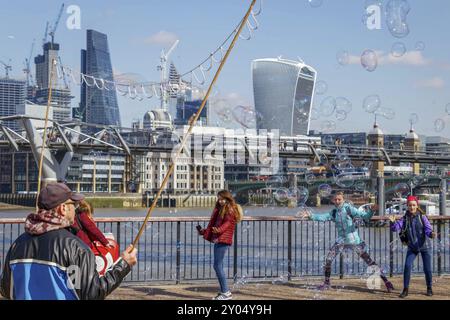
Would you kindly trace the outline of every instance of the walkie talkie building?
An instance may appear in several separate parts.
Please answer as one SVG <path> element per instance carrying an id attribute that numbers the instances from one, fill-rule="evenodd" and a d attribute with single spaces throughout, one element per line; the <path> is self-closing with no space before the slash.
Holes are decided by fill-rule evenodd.
<path id="1" fill-rule="evenodd" d="M 260 115 L 256 118 L 257 129 L 264 129 L 271 130 L 276 129 L 280 130 L 280 135 L 307 135 L 309 131 L 310 119 L 310 114 L 316 77 L 316 71 L 311 67 L 301 62 L 283 59 L 280 58 L 276 59 L 269 58 L 267 59 L 257 59 L 252 62 L 252 69 L 255 111 Z"/>

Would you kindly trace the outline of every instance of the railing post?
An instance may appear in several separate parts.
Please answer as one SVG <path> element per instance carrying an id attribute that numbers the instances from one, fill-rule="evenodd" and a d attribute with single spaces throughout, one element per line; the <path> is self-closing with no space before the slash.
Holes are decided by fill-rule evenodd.
<path id="1" fill-rule="evenodd" d="M 292 222 L 290 219 L 288 222 L 288 281 L 290 281 L 292 276 L 291 273 L 292 275 Z"/>
<path id="2" fill-rule="evenodd" d="M 340 279 L 343 279 L 344 273 L 344 259 L 343 254 L 344 253 L 340 252 L 339 261 L 339 267 Z"/>
<path id="3" fill-rule="evenodd" d="M 380 175 L 380 176 L 377 177 L 377 191 L 378 191 L 377 195 L 378 215 L 378 216 L 382 216 L 385 215 L 385 190 L 384 186 L 385 180 L 384 182 L 384 177 Z"/>
<path id="4" fill-rule="evenodd" d="M 442 270 L 442 266 L 441 247 L 441 220 L 438 220 L 437 223 L 437 231 L 438 247 L 437 258 L 438 270 L 438 274 L 440 277 Z"/>
<path id="5" fill-rule="evenodd" d="M 237 247 L 238 236 L 237 238 L 238 230 L 238 225 L 236 225 L 235 228 L 234 238 L 233 251 L 233 278 L 235 282 L 237 278 L 237 253 L 238 245 Z"/>
<path id="6" fill-rule="evenodd" d="M 439 212 L 440 216 L 445 216 L 446 214 L 446 196 L 447 182 L 445 178 L 442 178 L 440 182 L 440 191 Z M 438 248 L 438 275 L 440 276 L 442 272 L 442 260 L 441 249 L 442 247 L 441 242 L 441 238 L 442 224 L 441 220 L 438 220 L 437 224 L 437 228 Z"/>
<path id="7" fill-rule="evenodd" d="M 181 222 L 179 221 L 177 221 L 177 228 L 176 233 L 177 231 L 176 240 L 176 284 L 179 284 L 180 282 L 180 253 L 181 249 L 180 236 Z"/>
<path id="8" fill-rule="evenodd" d="M 117 240 L 116 240 L 119 247 L 119 252 L 121 252 L 121 242 L 120 227 L 120 223 L 118 220 L 116 230 L 117 237 Z"/>
<path id="9" fill-rule="evenodd" d="M 394 246 L 393 241 L 394 233 L 390 227 L 389 225 L 389 244 L 390 242 L 389 249 L 389 277 L 393 277 L 394 259 L 393 254 L 394 256 Z M 392 223 L 391 221 L 390 226 Z"/>

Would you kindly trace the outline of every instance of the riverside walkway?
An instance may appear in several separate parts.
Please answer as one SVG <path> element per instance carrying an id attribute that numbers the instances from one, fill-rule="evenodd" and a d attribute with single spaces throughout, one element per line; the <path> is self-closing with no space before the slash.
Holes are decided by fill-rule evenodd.
<path id="1" fill-rule="evenodd" d="M 366 279 L 354 278 L 332 279 L 332 289 L 325 291 L 320 291 L 316 289 L 323 279 L 318 277 L 306 277 L 301 280 L 290 281 L 285 283 L 259 282 L 251 282 L 244 285 L 235 286 L 230 282 L 234 300 L 400 300 L 398 296 L 402 288 L 402 276 L 396 276 L 390 279 L 394 285 L 395 289 L 394 293 L 387 293 L 381 282 L 381 288 L 372 290 L 367 288 Z M 218 293 L 218 282 L 201 282 L 200 281 L 178 285 L 171 284 L 133 283 L 123 284 L 109 296 L 107 300 L 209 300 Z M 425 296 L 426 288 L 424 276 L 411 277 L 410 293 L 406 300 L 450 300 L 450 276 L 434 276 L 433 281 L 434 297 Z"/>

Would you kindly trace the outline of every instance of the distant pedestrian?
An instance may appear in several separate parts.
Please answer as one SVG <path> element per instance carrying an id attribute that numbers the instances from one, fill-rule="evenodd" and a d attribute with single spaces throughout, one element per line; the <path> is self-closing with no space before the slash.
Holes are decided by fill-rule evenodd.
<path id="1" fill-rule="evenodd" d="M 228 287 L 225 274 L 223 268 L 223 261 L 227 251 L 232 243 L 236 224 L 242 220 L 243 215 L 242 208 L 235 201 L 231 193 L 227 190 L 223 190 L 218 193 L 218 198 L 208 225 L 206 229 L 202 229 L 201 226 L 197 226 L 198 233 L 206 240 L 214 243 L 214 267 L 220 286 L 220 292 L 212 299 L 217 300 L 232 300 L 232 294 Z"/>
<path id="2" fill-rule="evenodd" d="M 432 285 L 432 270 L 431 266 L 432 252 L 432 247 L 429 238 L 435 238 L 436 235 L 433 231 L 430 223 L 426 216 L 419 207 L 419 201 L 417 197 L 413 196 L 409 196 L 407 199 L 407 206 L 408 208 L 404 216 L 397 220 L 395 216 L 390 216 L 391 226 L 391 230 L 394 231 L 399 232 L 402 243 L 408 247 L 404 268 L 404 287 L 400 297 L 405 298 L 409 292 L 409 285 L 412 267 L 415 259 L 420 252 L 423 262 L 423 266 L 426 280 L 427 290 L 427 296 L 433 296 Z"/>

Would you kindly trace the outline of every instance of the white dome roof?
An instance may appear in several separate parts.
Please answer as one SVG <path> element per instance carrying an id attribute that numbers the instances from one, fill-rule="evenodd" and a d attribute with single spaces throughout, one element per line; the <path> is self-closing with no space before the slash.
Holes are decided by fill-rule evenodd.
<path id="1" fill-rule="evenodd" d="M 369 135 L 384 135 L 383 131 L 379 128 L 377 124 L 375 124 L 373 128 L 369 133 Z"/>
<path id="2" fill-rule="evenodd" d="M 411 129 L 407 135 L 406 134 L 406 139 L 415 140 L 419 140 L 419 135 L 418 137 L 417 133 L 415 133 L 414 129 Z"/>

